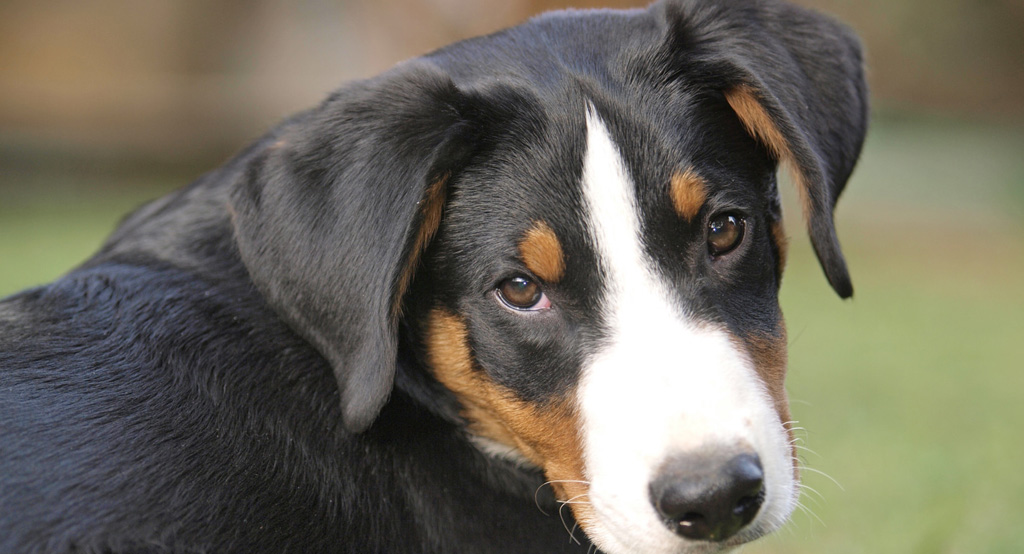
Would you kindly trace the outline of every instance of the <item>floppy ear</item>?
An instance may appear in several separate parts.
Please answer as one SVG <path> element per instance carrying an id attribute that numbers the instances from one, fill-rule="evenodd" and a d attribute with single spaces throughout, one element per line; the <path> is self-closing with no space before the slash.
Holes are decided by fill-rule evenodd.
<path id="1" fill-rule="evenodd" d="M 852 296 L 852 285 L 836 234 L 833 217 L 833 209 L 857 161 L 866 132 L 868 113 L 867 93 L 860 44 L 850 29 L 827 17 L 806 9 L 774 1 L 718 0 L 714 2 L 685 2 L 667 6 L 676 48 L 683 47 L 697 54 L 703 64 L 718 76 L 725 98 L 751 135 L 763 144 L 778 161 L 790 165 L 808 224 L 812 245 L 832 287 L 843 299 Z"/>
<path id="2" fill-rule="evenodd" d="M 285 126 L 278 141 L 253 160 L 231 193 L 237 247 L 253 281 L 273 309 L 330 362 L 340 388 L 344 422 L 352 432 L 368 428 L 391 393 L 397 354 L 397 337 L 403 297 L 423 251 L 438 228 L 444 206 L 448 176 L 468 154 L 474 130 L 462 116 L 469 102 L 442 71 L 423 63 L 408 63 L 372 80 L 357 83 L 328 98 L 321 106 Z"/>

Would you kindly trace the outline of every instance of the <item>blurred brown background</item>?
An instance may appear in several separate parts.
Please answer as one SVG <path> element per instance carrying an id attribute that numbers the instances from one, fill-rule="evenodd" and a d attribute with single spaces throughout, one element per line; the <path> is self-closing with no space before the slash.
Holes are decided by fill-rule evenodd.
<path id="1" fill-rule="evenodd" d="M 646 4 L 621 0 L 591 1 L 515 0 L 296 0 L 4 0 L 0 5 L 0 161 L 6 169 L 64 162 L 88 166 L 142 162 L 176 165 L 214 163 L 287 114 L 313 104 L 345 80 L 372 75 L 401 60 L 461 38 L 496 30 L 551 8 L 604 6 L 621 7 Z M 1024 117 L 1024 3 L 1020 0 L 801 0 L 843 18 L 861 34 L 867 46 L 874 105 L 882 109 L 944 111 L 995 119 Z"/>

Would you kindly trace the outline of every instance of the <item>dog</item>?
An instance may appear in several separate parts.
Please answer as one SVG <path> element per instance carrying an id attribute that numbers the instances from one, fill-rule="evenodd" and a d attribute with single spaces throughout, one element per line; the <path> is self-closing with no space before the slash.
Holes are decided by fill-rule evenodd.
<path id="1" fill-rule="evenodd" d="M 461 41 L 334 92 L 321 105 L 287 120 L 221 167 L 129 215 L 91 259 L 51 284 L 21 292 L 0 302 L 0 553 L 505 552 L 705 553 L 726 550 L 780 528 L 796 505 L 798 476 L 785 392 L 786 332 L 777 298 L 787 251 L 775 173 L 781 164 L 792 169 L 814 250 L 837 295 L 849 298 L 853 289 L 833 224 L 833 208 L 860 154 L 868 113 L 860 44 L 848 28 L 816 12 L 771 0 L 665 0 L 642 10 L 553 12 L 489 36 Z"/>

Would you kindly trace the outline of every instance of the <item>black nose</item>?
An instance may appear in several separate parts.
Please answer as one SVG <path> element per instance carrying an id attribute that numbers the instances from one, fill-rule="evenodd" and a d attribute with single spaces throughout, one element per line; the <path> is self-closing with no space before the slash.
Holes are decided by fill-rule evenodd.
<path id="1" fill-rule="evenodd" d="M 695 454 L 671 458 L 650 485 L 651 501 L 672 531 L 687 538 L 698 540 L 722 541 L 731 537 L 754 519 L 764 500 L 763 472 L 759 457 L 753 453 Z"/>

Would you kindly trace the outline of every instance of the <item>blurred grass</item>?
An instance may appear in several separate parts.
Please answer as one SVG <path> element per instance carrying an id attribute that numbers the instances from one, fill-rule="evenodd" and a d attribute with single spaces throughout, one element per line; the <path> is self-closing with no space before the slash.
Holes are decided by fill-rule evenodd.
<path id="1" fill-rule="evenodd" d="M 1024 423 L 1024 197 L 1024 129 L 1009 126 L 891 117 L 874 122 L 862 161 L 839 208 L 838 223 L 857 292 L 853 301 L 841 302 L 827 286 L 805 240 L 801 222 L 792 216 L 787 227 L 794 242 L 781 296 L 790 332 L 790 391 L 794 415 L 800 422 L 804 462 L 805 512 L 798 512 L 783 531 L 745 548 L 744 554 L 1024 553 L 1024 537 L 1019 520 L 1024 511 L 1024 447 L 1021 440 Z M 55 179 L 29 176 L 22 182 L 0 184 L 0 296 L 53 279 L 87 257 L 129 209 L 169 188 L 167 179 L 141 180 L 142 186 L 69 177 Z M 788 214 L 797 215 L 790 197 Z"/>
<path id="2" fill-rule="evenodd" d="M 172 180 L 167 177 L 140 179 L 122 175 L 104 178 L 90 175 L 76 177 L 72 174 L 22 174 L 6 175 L 0 183 L 0 298 L 19 290 L 50 281 L 67 272 L 95 252 L 121 219 L 137 207 L 177 186 L 185 185 L 188 180 Z"/>
<path id="3" fill-rule="evenodd" d="M 854 300 L 841 303 L 828 288 L 797 223 L 790 220 L 791 261 L 783 283 L 782 300 L 790 335 L 790 371 L 788 382 L 794 417 L 800 421 L 804 463 L 817 472 L 805 470 L 803 504 L 810 513 L 798 512 L 785 530 L 745 549 L 744 553 L 920 553 L 1024 553 L 1024 537 L 1019 520 L 1024 511 L 1024 451 L 1021 428 L 1024 418 L 1024 288 L 1024 130 L 945 121 L 894 120 L 875 122 L 860 165 L 840 206 L 837 220 L 856 289 Z"/>

